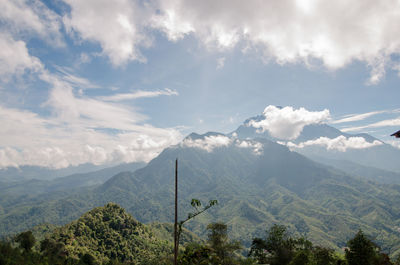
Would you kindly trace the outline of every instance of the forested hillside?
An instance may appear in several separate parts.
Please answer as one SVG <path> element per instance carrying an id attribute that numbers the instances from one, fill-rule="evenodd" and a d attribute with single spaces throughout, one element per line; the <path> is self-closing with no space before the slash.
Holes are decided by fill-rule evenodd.
<path id="1" fill-rule="evenodd" d="M 110 265 L 126 264 L 135 265 L 173 265 L 171 225 L 156 224 L 151 226 L 145 225 L 137 221 L 122 208 L 115 203 L 109 203 L 103 207 L 96 208 L 86 213 L 78 219 L 62 227 L 41 226 L 32 231 L 23 232 L 10 239 L 9 242 L 0 242 L 0 265 L 18 265 L 22 264 L 41 265 L 95 265 L 99 264 Z M 251 265 L 260 264 L 283 265 L 336 265 L 340 264 L 353 265 L 400 265 L 400 258 L 390 258 L 379 246 L 360 230 L 347 242 L 344 250 L 336 251 L 332 248 L 315 244 L 303 236 L 296 236 L 289 232 L 285 226 L 277 224 L 271 224 L 265 232 L 251 239 L 252 243 L 250 249 L 244 249 L 240 241 L 232 240 L 228 231 L 228 225 L 220 222 L 207 224 L 207 239 L 203 241 L 199 240 L 184 229 L 178 255 L 177 263 L 181 265 L 206 264 L 213 265 Z"/>

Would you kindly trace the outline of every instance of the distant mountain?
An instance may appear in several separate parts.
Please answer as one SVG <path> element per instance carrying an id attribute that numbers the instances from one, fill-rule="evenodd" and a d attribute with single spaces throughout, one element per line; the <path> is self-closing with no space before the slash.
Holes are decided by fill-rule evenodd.
<path id="1" fill-rule="evenodd" d="M 103 205 L 110 201 L 116 202 L 133 214 L 142 222 L 169 222 L 173 221 L 174 160 L 179 158 L 179 189 L 180 219 L 184 219 L 191 210 L 189 203 L 192 198 L 197 198 L 205 202 L 211 199 L 217 199 L 220 204 L 189 223 L 188 228 L 200 235 L 204 235 L 207 224 L 213 221 L 223 221 L 227 223 L 232 237 L 240 240 L 248 246 L 253 236 L 263 236 L 265 229 L 276 223 L 288 225 L 292 232 L 303 234 L 317 244 L 334 247 L 342 247 L 352 234 L 360 228 L 367 232 L 387 251 L 398 253 L 400 246 L 400 204 L 400 186 L 371 183 L 350 176 L 333 168 L 315 162 L 298 153 L 290 151 L 287 147 L 265 139 L 253 140 L 240 140 L 236 138 L 228 138 L 221 134 L 212 133 L 204 135 L 192 135 L 179 145 L 168 148 L 144 167 L 133 172 L 125 172 L 118 174 L 99 186 L 60 196 L 56 194 L 35 198 L 35 203 L 23 200 L 3 208 L 3 214 L 0 214 L 0 232 L 23 230 L 40 222 L 60 224 L 73 220 L 80 214 L 93 207 Z M 254 147 L 261 144 L 262 152 L 256 152 Z"/>
<path id="2" fill-rule="evenodd" d="M 72 181 L 71 175 L 78 175 L 75 177 L 79 178 L 83 177 L 83 174 L 90 173 L 97 173 L 105 175 L 115 174 L 122 171 L 129 171 L 134 170 L 145 165 L 145 162 L 137 162 L 133 163 L 124 163 L 111 167 L 106 165 L 102 165 L 84 164 L 77 166 L 71 166 L 66 168 L 58 169 L 54 169 L 36 166 L 22 166 L 18 168 L 14 167 L 0 168 L 0 182 L 4 183 L 9 182 L 19 182 L 33 179 L 38 180 L 49 181 L 64 177 L 67 177 L 63 179 L 65 180 L 60 180 L 60 182 L 68 182 L 64 179 L 70 179 Z"/>
<path id="3" fill-rule="evenodd" d="M 373 181 L 378 183 L 389 184 L 400 184 L 400 173 L 395 172 L 381 169 L 369 166 L 364 166 L 350 161 L 344 160 L 338 160 L 322 158 L 317 156 L 317 157 L 310 156 L 310 158 L 321 163 L 331 166 L 337 169 L 341 170 L 354 177 L 361 179 Z"/>
<path id="4" fill-rule="evenodd" d="M 384 143 L 378 139 L 368 134 L 363 133 L 359 134 L 351 134 L 345 133 L 327 124 L 312 124 L 304 127 L 299 137 L 290 141 L 296 144 L 312 140 L 315 140 L 321 137 L 326 137 L 332 139 L 342 136 L 347 138 L 352 137 L 363 137 L 367 142 L 371 143 L 377 140 L 383 143 L 381 145 L 360 149 L 348 149 L 344 152 L 333 149 L 329 150 L 324 146 L 312 145 L 294 149 L 295 151 L 307 156 L 315 158 L 321 158 L 325 160 L 346 160 L 351 162 L 384 170 L 393 171 L 400 173 L 400 165 L 399 161 L 400 153 L 400 149 L 396 148 L 389 144 Z M 281 141 L 285 142 L 287 140 L 284 140 L 272 137 L 267 131 L 262 133 L 254 127 L 248 126 L 250 120 L 260 121 L 266 117 L 260 115 L 252 118 L 248 119 L 233 132 L 229 134 L 231 136 L 235 134 L 238 138 L 243 139 L 249 138 L 252 139 L 262 138 L 271 140 L 276 142 Z"/>
<path id="5" fill-rule="evenodd" d="M 26 166 L 14 167 L 0 168 L 0 182 L 9 182 L 22 181 L 31 179 L 44 180 L 52 180 L 61 177 L 79 173 L 87 173 L 93 171 L 99 170 L 108 167 L 106 166 L 98 166 L 91 164 L 84 164 L 77 166 L 72 166 L 65 168 L 59 169 L 55 169 L 37 166 Z"/>
<path id="6" fill-rule="evenodd" d="M 32 179 L 17 181 L 5 182 L 0 185 L 0 206 L 2 201 L 7 200 L 7 201 L 16 200 L 21 197 L 30 197 L 42 194 L 48 194 L 54 192 L 68 192 L 76 190 L 78 188 L 99 185 L 103 183 L 116 174 L 125 171 L 133 171 L 146 165 L 140 162 L 138 163 L 125 163 L 112 167 L 86 173 L 82 173 L 58 178 L 51 180 L 44 180 Z"/>

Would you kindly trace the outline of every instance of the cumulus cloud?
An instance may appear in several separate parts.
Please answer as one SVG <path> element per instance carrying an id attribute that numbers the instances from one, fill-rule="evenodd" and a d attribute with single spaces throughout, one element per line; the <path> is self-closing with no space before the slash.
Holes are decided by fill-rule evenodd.
<path id="1" fill-rule="evenodd" d="M 116 94 L 111 96 L 107 96 L 99 97 L 99 99 L 106 101 L 116 102 L 120 101 L 136 99 L 141 98 L 148 98 L 155 97 L 163 95 L 170 96 L 174 95 L 178 95 L 178 91 L 167 88 L 164 88 L 166 89 L 150 91 L 140 90 L 139 90 L 132 93 L 126 93 Z"/>
<path id="2" fill-rule="evenodd" d="M 17 41 L 13 39 L 13 37 L 8 34 L 4 33 L 0 33 L 0 79 L 3 81 L 7 81 L 15 75 L 22 75 L 27 71 L 38 72 L 42 70 L 43 66 L 40 60 L 35 57 L 30 55 L 26 46 L 26 42 L 19 40 Z"/>
<path id="3" fill-rule="evenodd" d="M 342 67 L 356 60 L 363 62 L 371 69 L 371 75 L 368 82 L 373 84 L 379 81 L 385 74 L 385 67 L 391 66 L 391 55 L 400 53 L 400 38 L 395 30 L 400 26 L 400 19 L 398 15 L 400 8 L 400 4 L 397 0 L 385 1 L 362 0 L 352 1 L 350 9 L 347 1 L 334 1 L 328 5 L 323 1 L 314 0 L 306 1 L 262 1 L 258 0 L 242 1 L 221 0 L 223 1 L 166 0 L 158 2 L 160 13 L 153 17 L 155 26 L 164 31 L 169 39 L 175 41 L 191 34 L 195 36 L 208 47 L 220 49 L 230 49 L 242 42 L 246 48 L 253 48 L 261 52 L 266 60 L 272 59 L 281 64 L 303 62 L 308 65 L 312 65 L 315 60 L 319 61 L 328 69 L 334 70 Z"/>
<path id="4" fill-rule="evenodd" d="M 79 38 L 95 42 L 100 44 L 104 55 L 108 56 L 112 64 L 117 66 L 124 64 L 130 60 L 146 61 L 140 51 L 139 47 L 147 47 L 151 44 L 151 40 L 145 32 L 144 26 L 149 16 L 145 8 L 135 1 L 121 0 L 112 1 L 104 0 L 87 0 L 83 1 L 77 0 L 64 0 L 71 8 L 70 14 L 66 14 L 63 19 L 65 25 L 67 30 L 71 35 L 75 35 Z"/>
<path id="5" fill-rule="evenodd" d="M 300 134 L 305 126 L 308 125 L 320 123 L 329 119 L 330 115 L 329 110 L 317 111 L 315 112 L 304 109 L 305 108 L 294 109 L 290 107 L 279 108 L 271 105 L 266 107 L 263 113 L 264 119 L 258 121 L 256 120 L 252 120 L 246 125 L 259 129 L 258 132 L 263 132 L 267 131 L 275 138 L 291 140 L 296 139 Z"/>
<path id="6" fill-rule="evenodd" d="M 281 144 L 285 144 L 290 148 L 304 148 L 310 146 L 320 146 L 324 147 L 328 150 L 334 150 L 342 152 L 346 152 L 349 149 L 363 149 L 381 145 L 383 144 L 383 142 L 376 140 L 372 142 L 368 142 L 362 137 L 351 137 L 339 136 L 333 139 L 325 137 L 321 137 L 317 139 L 307 141 L 297 144 L 290 142 L 284 143 L 280 142 Z"/>
<path id="7" fill-rule="evenodd" d="M 348 132 L 359 131 L 371 128 L 390 127 L 396 126 L 400 126 L 400 117 L 397 118 L 384 120 L 377 122 L 369 124 L 363 126 L 359 126 L 349 127 L 341 129 L 344 132 Z"/>

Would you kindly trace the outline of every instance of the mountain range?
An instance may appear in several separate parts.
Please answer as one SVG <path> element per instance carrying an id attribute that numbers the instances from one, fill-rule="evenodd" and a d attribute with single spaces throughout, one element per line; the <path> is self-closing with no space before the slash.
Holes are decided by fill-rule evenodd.
<path id="1" fill-rule="evenodd" d="M 23 192 L 10 186 L 3 186 L 0 198 L 0 234 L 4 235 L 28 229 L 41 223 L 64 224 L 77 218 L 86 211 L 94 207 L 101 206 L 111 201 L 119 204 L 142 223 L 173 221 L 174 167 L 176 158 L 179 164 L 179 219 L 184 219 L 191 210 L 190 199 L 197 198 L 204 202 L 213 199 L 218 200 L 219 204 L 187 224 L 188 229 L 204 237 L 207 224 L 216 221 L 222 221 L 228 224 L 231 238 L 241 240 L 247 247 L 255 236 L 262 237 L 266 229 L 275 223 L 287 225 L 292 233 L 303 235 L 317 244 L 339 249 L 359 229 L 364 230 L 391 255 L 400 254 L 400 193 L 398 164 L 388 158 L 383 162 L 384 155 L 399 155 L 400 151 L 384 143 L 380 145 L 348 153 L 328 150 L 323 152 L 309 153 L 303 149 L 294 151 L 266 133 L 259 133 L 245 123 L 229 135 L 212 132 L 201 135 L 191 133 L 180 144 L 167 148 L 145 166 L 136 170 L 132 169 L 102 178 L 100 173 L 96 173 L 102 181 L 93 185 L 66 184 L 73 189 L 52 188 L 39 192 Z M 298 143 L 319 137 L 363 137 L 367 142 L 376 141 L 372 136 L 345 134 L 330 126 L 321 124 L 305 127 L 296 141 Z M 374 153 L 380 160 L 375 163 L 367 163 Z M 392 165 L 386 168 L 385 163 Z"/>

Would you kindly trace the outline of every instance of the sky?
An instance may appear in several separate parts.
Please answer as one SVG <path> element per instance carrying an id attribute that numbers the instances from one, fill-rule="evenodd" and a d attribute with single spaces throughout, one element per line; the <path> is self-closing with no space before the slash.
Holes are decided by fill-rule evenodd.
<path id="1" fill-rule="evenodd" d="M 180 143 L 184 137 L 192 132 L 203 133 L 210 131 L 230 133 L 247 119 L 262 114 L 267 119 L 262 123 L 253 123 L 251 126 L 285 135 L 287 140 L 294 140 L 305 125 L 324 122 L 349 133 L 368 133 L 377 138 L 400 148 L 400 144 L 390 134 L 400 129 L 400 9 L 400 1 L 391 0 L 385 1 L 359 0 L 348 1 L 296 0 L 269 1 L 257 0 L 202 0 L 113 0 L 55 0 L 51 1 L 27 0 L 0 0 L 0 167 L 31 165 L 55 168 L 62 168 L 87 163 L 99 165 L 150 160 L 168 146 Z M 359 146 L 369 146 L 362 142 Z"/>

